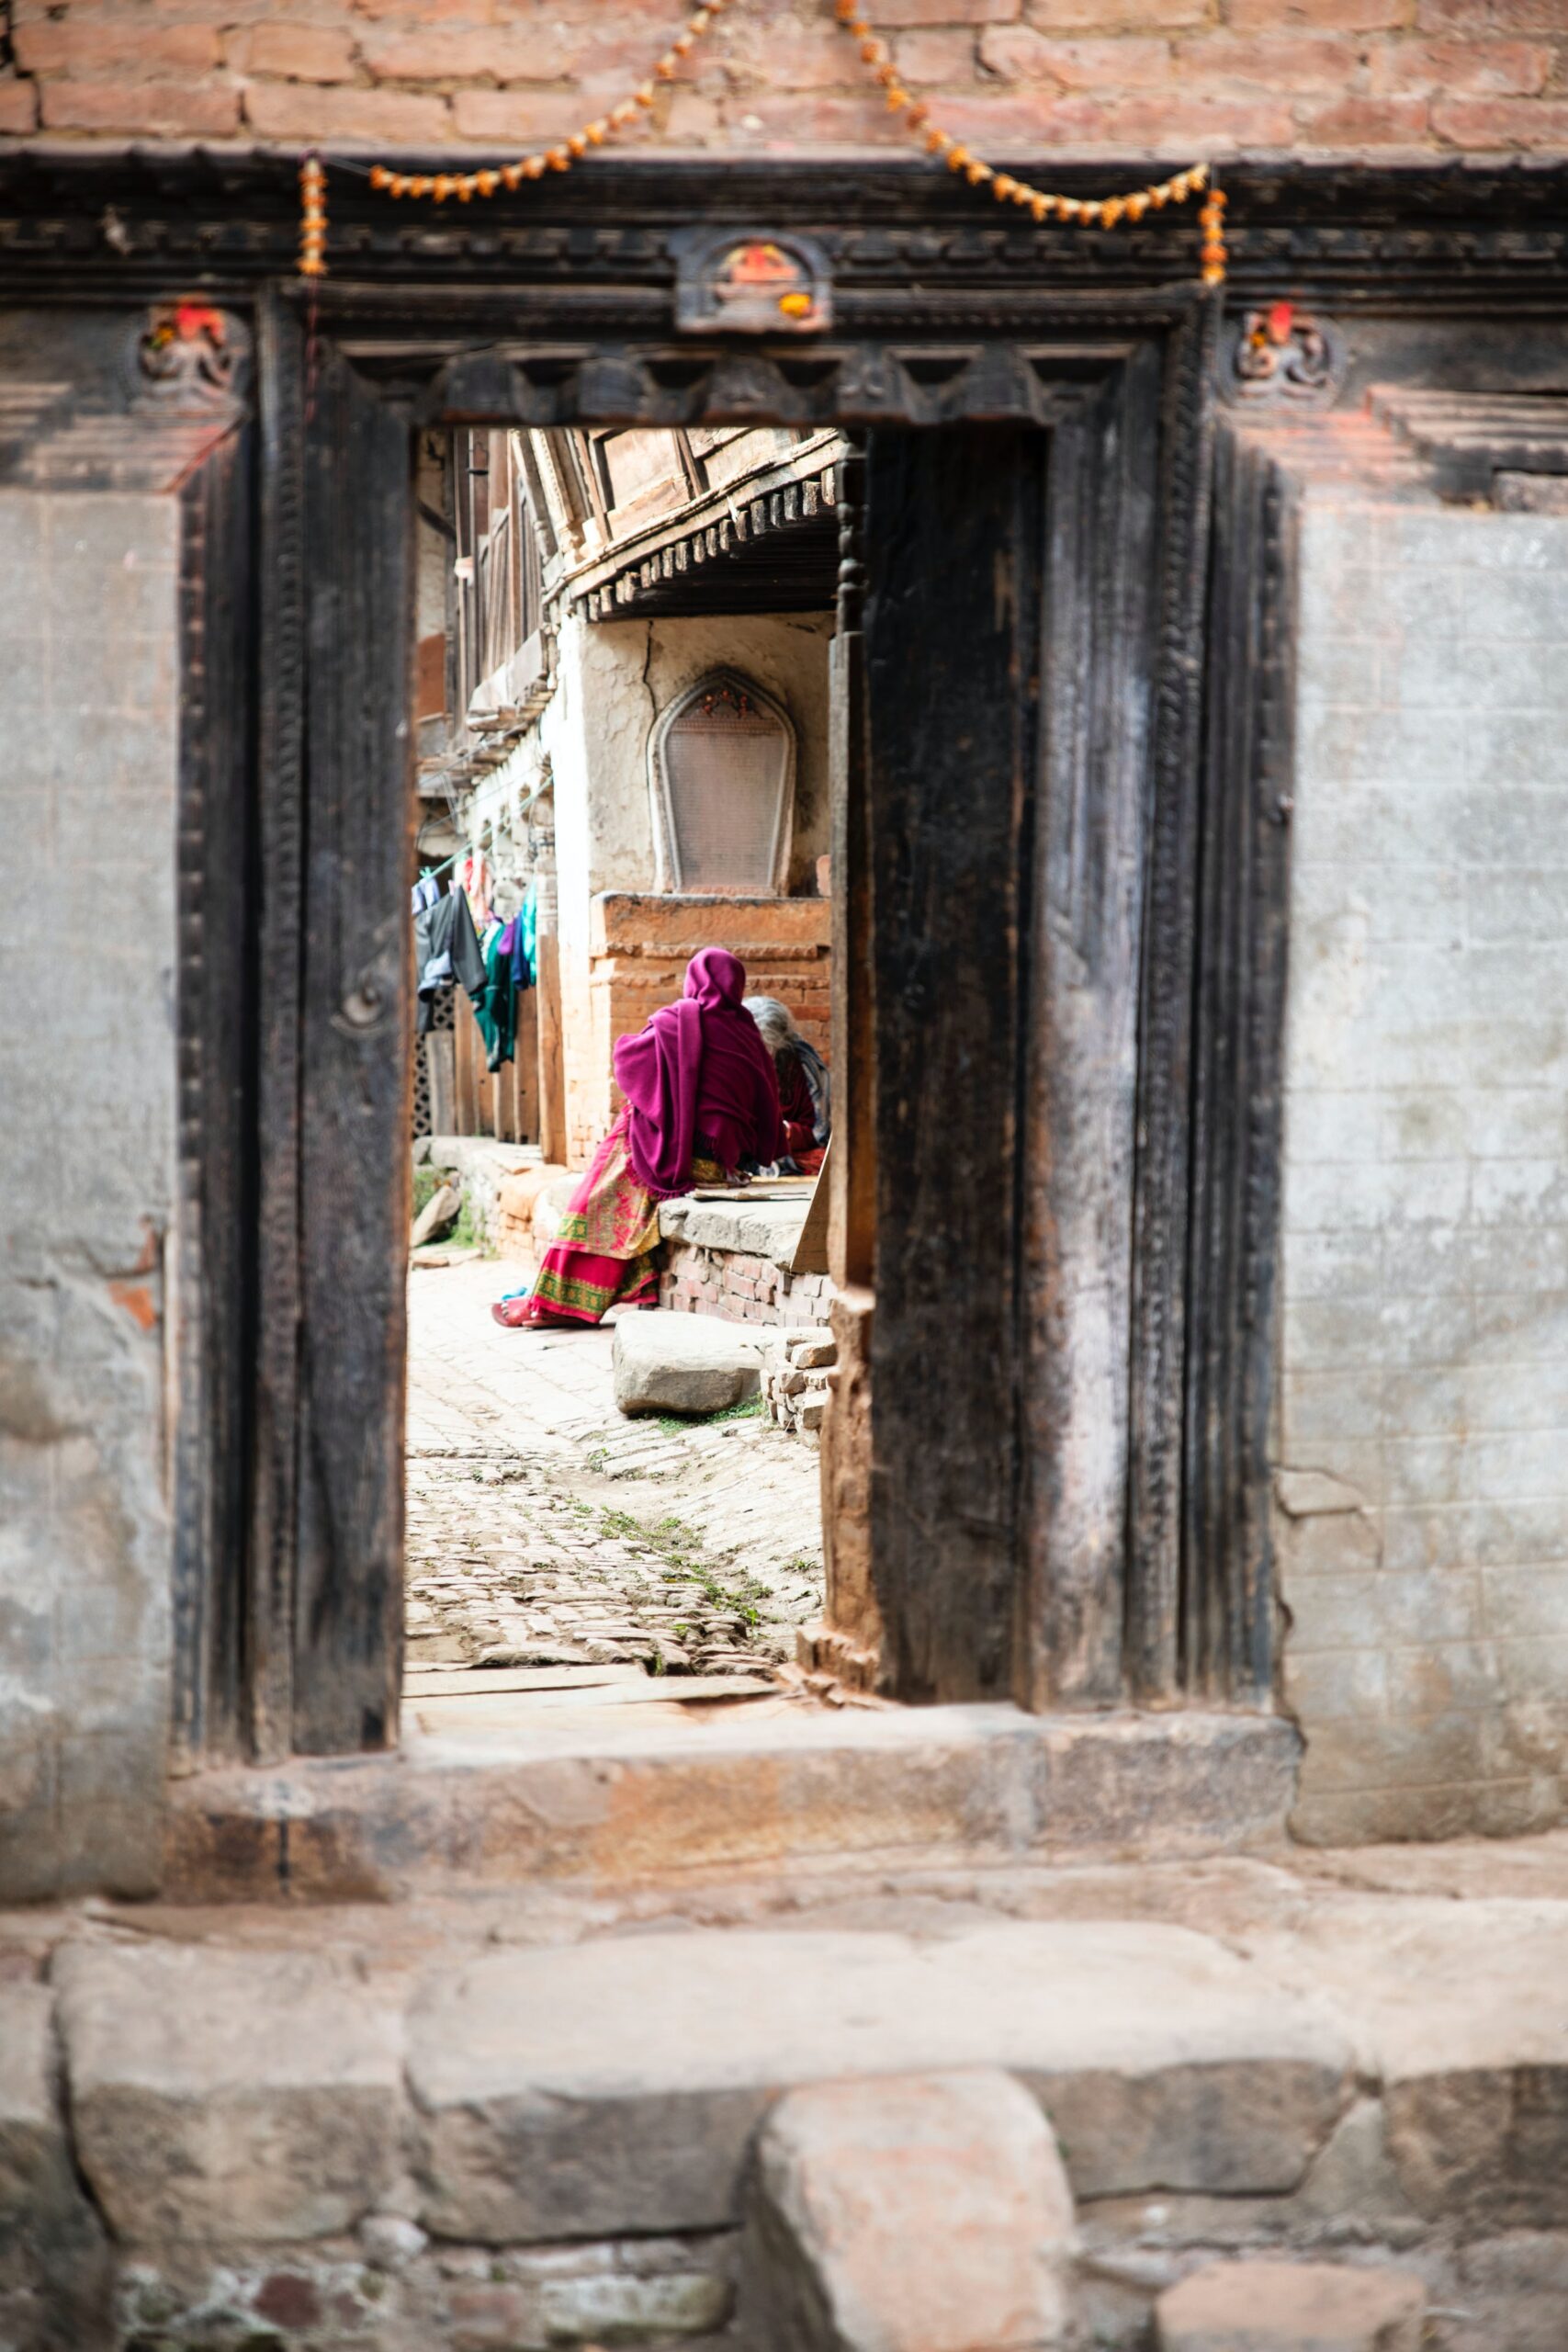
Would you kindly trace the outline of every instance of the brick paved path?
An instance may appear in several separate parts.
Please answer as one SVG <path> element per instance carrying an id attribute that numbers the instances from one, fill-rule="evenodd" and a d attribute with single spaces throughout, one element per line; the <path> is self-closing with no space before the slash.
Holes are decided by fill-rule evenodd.
<path id="1" fill-rule="evenodd" d="M 519 1277 L 506 1263 L 480 1261 L 410 1275 L 408 1618 L 410 1665 L 452 1662 L 528 1665 L 639 1661 L 672 1672 L 724 1673 L 794 1656 L 793 1628 L 819 1611 L 822 1595 L 818 1454 L 758 1417 L 691 1425 L 622 1419 L 612 1400 L 610 1329 L 544 1334 L 503 1330 L 490 1318 L 490 1303 Z"/>

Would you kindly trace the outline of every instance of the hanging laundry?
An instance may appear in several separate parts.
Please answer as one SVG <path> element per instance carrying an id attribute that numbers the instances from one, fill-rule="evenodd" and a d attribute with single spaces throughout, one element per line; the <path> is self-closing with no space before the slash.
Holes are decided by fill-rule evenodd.
<path id="1" fill-rule="evenodd" d="M 456 886 L 444 896 L 416 910 L 413 916 L 419 1003 L 416 1027 L 421 1034 L 428 1033 L 434 1025 L 434 999 L 441 987 L 457 979 L 474 1001 L 486 989 L 487 974 L 467 898 L 461 888 Z"/>
<path id="2" fill-rule="evenodd" d="M 517 918 L 517 928 L 513 949 L 514 981 L 517 988 L 537 985 L 537 883 L 536 878 L 528 883 Z"/>
<path id="3" fill-rule="evenodd" d="M 497 926 L 485 953 L 485 987 L 474 1001 L 474 1013 L 487 1049 L 487 1068 L 493 1073 L 514 1056 L 516 1001 L 511 954 L 503 951 L 504 926 Z"/>
<path id="4" fill-rule="evenodd" d="M 488 919 L 492 883 L 488 863 L 482 851 L 473 851 L 464 860 L 460 874 L 461 887 L 468 900 L 476 933 L 482 931 Z"/>
<path id="5" fill-rule="evenodd" d="M 412 888 L 412 910 L 416 917 L 423 910 L 435 904 L 441 895 L 434 874 L 423 874 Z"/>

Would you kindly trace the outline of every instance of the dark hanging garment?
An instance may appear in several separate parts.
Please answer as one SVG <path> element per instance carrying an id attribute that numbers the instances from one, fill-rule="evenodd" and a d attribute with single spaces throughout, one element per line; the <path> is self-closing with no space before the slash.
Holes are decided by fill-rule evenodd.
<path id="1" fill-rule="evenodd" d="M 487 987 L 486 968 L 466 896 L 460 888 L 455 888 L 430 906 L 416 910 L 414 920 L 419 1001 L 417 1028 L 422 1035 L 433 1027 L 435 997 L 440 988 L 454 979 L 460 982 L 476 1003 Z"/>
<path id="2" fill-rule="evenodd" d="M 513 1057 L 516 1005 L 512 960 L 503 932 L 495 935 L 485 956 L 486 985 L 474 1001 L 474 1013 L 487 1049 L 487 1067 L 492 1074 Z"/>

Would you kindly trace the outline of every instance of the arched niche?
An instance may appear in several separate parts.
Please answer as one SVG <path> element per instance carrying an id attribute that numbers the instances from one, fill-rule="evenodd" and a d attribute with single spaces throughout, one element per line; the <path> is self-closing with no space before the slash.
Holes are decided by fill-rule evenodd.
<path id="1" fill-rule="evenodd" d="M 753 682 L 732 671 L 719 670 L 704 676 L 660 714 L 649 741 L 649 773 L 658 889 L 668 892 L 743 897 L 785 893 L 792 831 L 796 750 L 795 727 L 784 708 Z"/>

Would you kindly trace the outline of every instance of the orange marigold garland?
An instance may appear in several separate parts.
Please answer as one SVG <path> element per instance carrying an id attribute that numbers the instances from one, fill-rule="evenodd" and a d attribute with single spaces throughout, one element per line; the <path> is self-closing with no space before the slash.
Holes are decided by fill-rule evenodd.
<path id="1" fill-rule="evenodd" d="M 835 0 L 835 13 L 875 82 L 885 90 L 887 107 L 924 138 L 926 148 L 976 186 L 988 185 L 995 198 L 1029 209 L 1033 219 L 1109 228 L 1207 190 L 1200 214 L 1201 280 L 1210 287 L 1224 282 L 1226 266 L 1224 218 L 1225 200 L 1208 165 L 1201 164 L 1122 196 L 1083 199 L 1044 190 L 993 167 L 931 120 L 931 108 L 903 87 L 890 55 L 856 0 Z M 638 120 L 657 104 L 659 86 L 673 80 L 682 62 L 731 0 L 702 0 L 681 32 L 631 96 L 557 143 L 502 165 L 465 173 L 404 174 L 378 164 L 367 171 L 371 188 L 389 197 L 468 201 L 515 189 L 550 171 L 562 172 Z M 315 279 L 326 275 L 327 200 L 325 167 L 314 150 L 300 164 L 301 217 L 299 274 Z"/>
<path id="2" fill-rule="evenodd" d="M 673 80 L 681 65 L 730 0 L 703 0 L 646 79 L 628 97 L 559 141 L 504 164 L 471 172 L 410 175 L 377 164 L 367 173 L 372 188 L 391 198 L 430 198 L 438 204 L 453 198 L 464 203 L 517 188 L 548 171 L 561 172 L 643 118 L 656 105 L 660 86 Z M 300 274 L 312 277 L 325 275 L 325 174 L 318 157 L 310 156 L 301 165 L 302 218 Z"/>
<path id="3" fill-rule="evenodd" d="M 861 0 L 836 0 L 836 14 L 843 29 L 857 44 L 862 62 L 885 92 L 888 110 L 902 117 L 908 129 L 922 135 L 928 151 L 976 186 L 987 185 L 996 199 L 1027 208 L 1037 223 L 1051 218 L 1076 224 L 1111 228 L 1122 220 L 1137 222 L 1146 212 L 1182 202 L 1201 189 L 1210 190 L 1199 219 L 1204 240 L 1201 262 L 1204 284 L 1222 283 L 1226 265 L 1223 226 L 1224 195 L 1211 185 L 1211 167 L 1201 164 L 1125 195 L 1099 199 L 1082 199 L 1043 190 L 1006 173 L 998 172 L 965 145 L 931 121 L 930 107 L 903 86 L 887 49 L 862 10 Z"/>
<path id="4" fill-rule="evenodd" d="M 312 150 L 300 163 L 299 176 L 301 198 L 301 220 L 299 272 L 303 277 L 314 278 L 326 275 L 324 254 L 327 224 L 324 167 L 319 154 Z"/>

